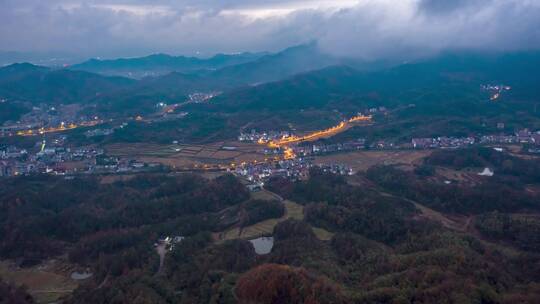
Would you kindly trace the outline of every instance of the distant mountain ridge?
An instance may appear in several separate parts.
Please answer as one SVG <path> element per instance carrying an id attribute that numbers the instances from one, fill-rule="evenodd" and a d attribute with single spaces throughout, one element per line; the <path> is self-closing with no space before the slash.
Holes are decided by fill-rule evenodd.
<path id="1" fill-rule="evenodd" d="M 291 47 L 277 53 L 264 56 L 255 61 L 247 63 L 231 66 L 216 71 L 210 75 L 214 78 L 224 78 L 233 79 L 248 84 L 255 84 L 264 82 L 273 81 L 297 74 L 319 69 L 333 65 L 342 64 L 342 60 L 321 52 L 315 43 L 308 44 Z"/>
<path id="2" fill-rule="evenodd" d="M 529 99 L 540 94 L 540 76 L 533 71 L 540 65 L 540 53 L 513 53 L 515 54 L 496 55 L 484 57 L 476 54 L 444 54 L 440 56 L 376 71 L 361 71 L 346 65 L 333 66 L 294 75 L 289 78 L 256 86 L 239 88 L 230 91 L 216 98 L 213 103 L 218 107 L 235 110 L 248 109 L 271 109 L 275 110 L 331 107 L 337 103 L 343 104 L 350 101 L 382 98 L 386 96 L 386 102 L 404 103 L 404 100 L 396 100 L 398 95 L 407 92 L 403 97 L 414 99 L 413 90 L 429 88 L 431 91 L 443 86 L 464 85 L 474 91 L 480 92 L 480 85 L 489 83 L 513 85 L 518 89 L 512 94 L 521 94 L 520 98 Z M 453 96 L 458 96 L 464 92 L 458 90 Z"/>
<path id="3" fill-rule="evenodd" d="M 540 53 L 515 53 L 503 55 L 449 54 L 389 68 L 370 70 L 361 70 L 347 61 L 324 54 L 313 43 L 289 48 L 274 54 L 268 54 L 251 61 L 201 73 L 174 72 L 155 77 L 148 77 L 138 80 L 121 77 L 110 77 L 83 71 L 68 69 L 53 69 L 27 64 L 15 64 L 0 69 L 0 98 L 33 103 L 91 103 L 111 105 L 111 111 L 141 110 L 141 106 L 151 109 L 157 102 L 176 103 L 186 100 L 186 95 L 197 92 L 222 92 L 209 106 L 216 110 L 230 111 L 259 110 L 346 109 L 352 110 L 367 105 L 396 106 L 413 103 L 439 107 L 436 111 L 442 111 L 439 105 L 448 102 L 461 103 L 453 109 L 464 109 L 463 104 L 472 105 L 482 97 L 481 84 L 503 84 L 515 87 L 511 94 L 530 103 L 540 94 L 540 77 L 536 72 L 536 67 L 540 65 Z M 168 56 L 155 55 L 149 61 L 170 60 Z M 217 62 L 224 62 L 230 59 L 212 57 Z"/>
<path id="4" fill-rule="evenodd" d="M 49 66 L 54 66 L 58 67 L 62 66 L 66 64 L 72 64 L 81 59 L 76 56 L 71 54 L 59 52 L 26 52 L 4 51 L 0 50 L 0 67 L 10 65 L 16 63 L 20 63 L 27 62 L 38 65 Z"/>
<path id="5" fill-rule="evenodd" d="M 177 101 L 194 92 L 227 91 L 235 88 L 285 79 L 294 75 L 332 65 L 339 61 L 320 52 L 314 44 L 289 48 L 275 54 L 264 55 L 252 61 L 225 67 L 217 70 L 191 73 L 173 72 L 154 77 L 148 77 L 138 80 L 115 76 L 113 77 L 71 68 L 53 69 L 27 64 L 14 64 L 0 69 L 0 97 L 36 103 L 43 102 L 59 102 L 68 103 L 94 101 L 102 103 L 116 102 L 123 103 L 132 100 L 139 100 L 143 97 L 150 101 L 154 95 L 169 101 Z M 201 62 L 206 65 L 212 64 L 216 66 L 247 60 L 247 57 L 256 56 L 244 54 L 235 55 L 219 55 L 208 59 L 178 58 L 165 55 L 154 55 L 140 59 L 128 60 L 122 59 L 110 61 L 90 61 L 86 63 L 94 66 L 139 67 L 143 69 L 156 67 L 158 63 L 163 66 L 172 61 L 178 66 L 188 67 L 188 65 L 201 67 Z"/>
<path id="6" fill-rule="evenodd" d="M 108 75 L 129 76 L 136 78 L 161 75 L 172 72 L 177 72 L 188 73 L 210 71 L 232 65 L 240 64 L 256 60 L 267 53 L 241 53 L 237 54 L 218 54 L 209 58 L 204 58 L 180 56 L 173 56 L 165 54 L 155 54 L 143 57 L 131 58 L 123 58 L 108 60 L 91 59 L 82 63 L 70 66 L 69 69 L 74 70 L 78 70 Z"/>
<path id="7" fill-rule="evenodd" d="M 328 66 L 343 63 L 343 61 L 321 52 L 315 43 L 309 43 L 288 48 L 276 53 L 242 53 L 230 55 L 220 54 L 205 59 L 196 57 L 174 56 L 163 54 L 156 54 L 144 57 L 126 59 L 102 60 L 92 59 L 82 63 L 68 67 L 71 70 L 78 70 L 112 76 L 121 76 L 139 79 L 150 77 L 160 77 L 169 73 L 194 74 L 204 76 L 205 81 L 225 83 L 234 86 L 248 84 L 255 84 L 282 79 L 296 74 L 318 69 Z"/>
<path id="8" fill-rule="evenodd" d="M 135 81 L 127 78 L 117 77 L 107 77 L 91 73 L 80 71 L 74 71 L 63 69 L 51 69 L 26 63 L 10 65 L 0 69 L 0 97 L 10 99 L 35 103 L 43 102 L 48 103 L 82 103 L 102 94 L 117 90 L 121 88 L 125 88 L 135 83 Z"/>

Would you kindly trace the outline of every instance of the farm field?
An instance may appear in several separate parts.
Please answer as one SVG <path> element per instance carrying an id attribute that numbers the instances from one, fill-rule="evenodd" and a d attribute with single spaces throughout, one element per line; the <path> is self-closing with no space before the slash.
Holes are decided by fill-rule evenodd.
<path id="1" fill-rule="evenodd" d="M 315 235 L 319 240 L 326 241 L 330 241 L 334 235 L 334 234 L 322 228 L 314 227 L 312 227 L 313 231 Z"/>
<path id="2" fill-rule="evenodd" d="M 433 152 L 429 151 L 354 151 L 356 152 L 343 153 L 331 155 L 315 157 L 314 164 L 327 164 L 338 163 L 347 165 L 356 171 L 366 171 L 371 167 L 377 165 L 402 165 L 405 169 L 412 168 L 412 165 L 417 164 L 424 158 L 428 156 Z"/>
<path id="3" fill-rule="evenodd" d="M 291 218 L 293 219 L 302 220 L 304 216 L 303 213 L 303 206 L 298 204 L 287 200 L 282 203 L 285 205 L 286 211 L 285 215 L 282 218 L 265 220 L 253 225 L 242 228 L 237 227 L 218 233 L 214 234 L 214 238 L 218 241 L 222 241 L 236 239 L 240 238 L 243 239 L 250 239 L 272 234 L 275 226 L 279 223 Z"/>
<path id="4" fill-rule="evenodd" d="M 217 142 L 206 145 L 193 145 L 179 144 L 163 145 L 134 143 L 116 144 L 105 146 L 106 153 L 111 156 L 130 157 L 145 162 L 155 162 L 170 166 L 177 168 L 190 168 L 198 166 L 211 165 L 228 165 L 232 163 L 237 163 L 259 161 L 264 161 L 266 157 L 261 152 L 261 146 L 256 144 L 237 142 Z"/>
<path id="5" fill-rule="evenodd" d="M 72 280 L 69 276 L 73 266 L 63 264 L 60 262 L 52 260 L 40 265 L 29 268 L 20 269 L 7 261 L 0 262 L 0 277 L 9 282 L 19 285 L 23 285 L 27 287 L 29 292 L 35 299 L 39 303 L 52 303 L 56 302 L 62 297 L 71 293 L 78 285 L 76 281 Z"/>

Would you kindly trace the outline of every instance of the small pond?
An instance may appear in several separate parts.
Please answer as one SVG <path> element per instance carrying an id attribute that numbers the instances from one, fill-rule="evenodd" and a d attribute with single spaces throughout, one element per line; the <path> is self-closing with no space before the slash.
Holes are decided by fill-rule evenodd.
<path id="1" fill-rule="evenodd" d="M 255 239 L 249 241 L 254 245 L 255 251 L 258 255 L 262 255 L 270 253 L 273 247 L 274 243 L 274 238 L 272 237 L 262 237 Z"/>
<path id="2" fill-rule="evenodd" d="M 89 272 L 74 272 L 71 274 L 71 278 L 74 280 L 85 280 L 91 277 L 92 277 L 93 274 Z"/>

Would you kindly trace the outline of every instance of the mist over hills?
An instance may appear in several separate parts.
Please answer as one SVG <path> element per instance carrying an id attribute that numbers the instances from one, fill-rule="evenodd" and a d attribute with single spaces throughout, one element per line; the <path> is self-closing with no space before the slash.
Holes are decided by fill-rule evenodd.
<path id="1" fill-rule="evenodd" d="M 34 103 L 39 102 L 67 103 L 86 102 L 91 100 L 109 102 L 113 100 L 137 99 L 141 96 L 150 97 L 157 94 L 170 101 L 184 98 L 187 94 L 203 91 L 224 91 L 243 86 L 283 79 L 296 74 L 317 69 L 335 64 L 340 61 L 319 52 L 314 43 L 290 48 L 275 54 L 259 54 L 217 55 L 208 59 L 156 55 L 142 58 L 105 61 L 91 60 L 76 66 L 62 69 L 53 69 L 28 64 L 15 64 L 0 69 L 0 91 L 3 98 L 26 101 Z M 111 74 L 125 75 L 127 73 L 142 75 L 158 73 L 154 76 L 136 80 L 120 77 L 110 77 Z"/>
<path id="2" fill-rule="evenodd" d="M 45 102 L 46 103 L 83 103 L 102 94 L 111 92 L 128 86 L 134 83 L 134 81 L 126 78 L 116 77 L 106 77 L 91 73 L 79 71 L 73 71 L 62 69 L 52 69 L 33 65 L 27 64 L 15 64 L 0 69 L 0 95 L 4 98 L 25 101 L 33 103 Z"/>
<path id="3" fill-rule="evenodd" d="M 332 57 L 320 52 L 314 43 L 286 49 L 275 54 L 244 54 L 225 56 L 220 55 L 205 59 L 159 55 L 133 59 L 122 59 L 110 61 L 88 61 L 78 66 L 98 73 L 77 70 L 74 66 L 66 69 L 54 69 L 27 64 L 15 64 L 0 69 L 0 98 L 35 103 L 45 102 L 56 103 L 93 103 L 108 105 L 107 109 L 119 114 L 123 111 L 148 112 L 156 102 L 178 103 L 186 99 L 186 95 L 197 92 L 223 92 L 220 96 L 214 98 L 211 105 L 201 106 L 220 111 L 249 111 L 260 109 L 281 111 L 285 110 L 318 109 L 330 110 L 334 109 L 351 110 L 360 105 L 365 106 L 377 105 L 393 107 L 410 103 L 424 104 L 428 108 L 441 112 L 444 104 L 450 112 L 459 112 L 463 107 L 449 105 L 453 102 L 470 106 L 483 101 L 479 86 L 486 83 L 502 83 L 516 87 L 513 94 L 525 102 L 537 93 L 540 79 L 535 70 L 540 63 L 540 54 L 536 52 L 525 52 L 502 54 L 486 54 L 467 52 L 446 53 L 436 57 L 393 66 L 388 63 L 365 63 Z M 101 75 L 110 73 L 110 67 L 122 71 L 154 71 L 165 68 L 192 71 L 184 72 L 174 71 L 163 75 L 143 78 L 139 80 L 123 77 Z M 214 69 L 198 69 L 204 67 L 223 67 Z M 414 92 L 424 91 L 419 97 Z"/>
<path id="4" fill-rule="evenodd" d="M 82 60 L 80 56 L 62 52 L 26 52 L 6 51 L 0 50 L 0 67 L 10 65 L 16 63 L 25 63 L 23 62 L 31 63 L 36 65 L 40 65 L 52 67 L 61 67 L 65 65 L 72 64 L 79 62 Z"/>
<path id="5" fill-rule="evenodd" d="M 437 303 L 449 293 L 447 281 L 459 286 L 455 303 L 467 298 L 479 303 L 516 303 L 513 296 L 522 297 L 523 266 L 540 262 L 538 235 L 540 174 L 538 158 L 525 150 L 533 141 L 507 153 L 506 145 L 470 144 L 470 138 L 511 138 L 516 148 L 516 130 L 540 129 L 540 76 L 536 71 L 540 63 L 539 52 L 496 54 L 456 52 L 402 64 L 358 62 L 327 56 L 308 44 L 249 59 L 216 58 L 201 62 L 158 55 L 151 58 L 105 62 L 103 66 L 118 65 L 114 73 L 162 71 L 172 59 L 171 69 L 183 69 L 140 79 L 108 75 L 111 70 L 100 67 L 93 72 L 20 63 L 0 68 L 0 120 L 11 135 L 0 137 L 0 147 L 7 151 L 18 145 L 31 152 L 17 159 L 28 163 L 55 162 L 43 170 L 58 170 L 55 164 L 70 166 L 88 162 L 88 170 L 54 176 L 45 173 L 5 178 L 0 191 L 0 206 L 9 212 L 0 221 L 5 240 L 0 243 L 0 256 L 27 267 L 57 259 L 93 273 L 86 282 L 65 296 L 69 303 L 129 302 L 140 293 L 151 303 L 209 303 L 209 295 L 227 293 L 230 304 L 241 298 L 247 303 L 302 303 L 317 291 L 322 303 L 391 303 L 405 292 L 411 294 L 409 302 Z M 351 124 L 337 134 L 292 146 L 300 152 L 324 148 L 330 151 L 274 161 L 280 150 L 250 142 L 238 142 L 238 135 L 253 134 L 315 134 L 334 126 L 345 126 L 347 119 L 361 112 L 373 115 L 372 121 Z M 276 223 L 265 233 L 274 237 L 271 252 L 259 256 L 250 242 L 237 238 L 239 230 Z M 247 167 L 280 172 L 264 180 L 265 189 L 251 193 L 244 183 L 265 174 L 239 175 L 234 162 L 245 154 Z M 184 237 L 161 258 L 155 251 L 163 234 Z M 413 148 L 411 142 L 456 141 L 460 147 Z M 438 290 L 427 296 L 421 287 L 388 287 L 387 277 Z M 306 165 L 323 160 L 322 166 L 363 166 L 367 168 L 335 172 Z M 72 129 L 60 128 L 62 108 L 79 125 Z M 432 273 L 435 266 L 442 280 L 433 284 L 432 276 L 417 276 L 418 272 Z M 51 120 L 44 129 L 28 126 L 27 121 Z M 512 250 L 509 256 L 491 254 L 494 246 Z M 34 128 L 28 137 L 11 133 L 14 129 Z M 494 168 L 495 176 L 479 176 L 480 168 Z M 535 268 L 525 274 L 527 282 L 539 279 Z M 306 171 L 305 178 L 288 177 L 298 169 Z M 255 194 L 270 195 L 272 200 L 254 200 Z M 230 241 L 215 241 L 221 235 L 234 235 Z M 281 289 L 296 295 L 284 301 Z M 0 293 L 12 287 L 0 280 Z M 512 252 L 527 254 L 526 264 Z M 301 215 L 298 220 L 284 219 L 295 212 Z M 504 95 L 496 101 L 491 100 L 495 91 Z M 3 152 L 0 166 L 6 164 L 5 157 L 12 152 Z M 77 104 L 51 110 L 52 105 Z M 414 267 L 402 260 L 405 252 Z M 525 130 L 526 139 L 538 136 Z M 142 291 L 131 283 L 146 284 Z M 198 68 L 213 64 L 221 69 Z M 491 296 L 478 291 L 480 284 Z M 501 233 L 497 227 L 513 227 Z M 357 293 L 359 286 L 369 293 Z M 425 262 L 426 253 L 434 262 Z M 504 272 L 495 272 L 504 263 Z M 521 303 L 538 303 L 535 299 Z"/>
<path id="6" fill-rule="evenodd" d="M 370 94 L 372 101 L 376 101 L 382 105 L 391 106 L 398 102 L 395 95 L 407 90 L 416 90 L 424 88 L 436 88 L 453 84 L 476 88 L 485 83 L 504 83 L 524 90 L 518 90 L 524 94 L 530 96 L 538 93 L 538 86 L 540 78 L 534 71 L 540 64 L 540 53 L 518 53 L 499 55 L 494 55 L 486 57 L 479 54 L 465 53 L 455 53 L 411 63 L 402 64 L 395 67 L 371 71 L 363 71 L 344 65 L 333 66 L 314 71 L 298 74 L 289 78 L 256 86 L 240 88 L 228 92 L 216 98 L 214 102 L 225 107 L 229 106 L 233 108 L 267 108 L 271 109 L 294 108 L 298 109 L 309 108 L 319 108 L 329 106 L 336 106 L 336 102 L 365 97 Z M 459 90 L 451 93 L 459 94 Z"/>
<path id="7" fill-rule="evenodd" d="M 264 53 L 241 53 L 239 54 L 218 54 L 209 58 L 203 58 L 179 56 L 173 56 L 165 54 L 155 54 L 144 57 L 134 58 L 124 58 L 108 60 L 93 59 L 68 67 L 72 70 L 78 70 L 108 75 L 124 76 L 134 78 L 141 78 L 151 76 L 157 76 L 173 72 L 190 73 L 202 73 L 214 70 L 228 66 L 240 64 L 256 60 L 266 54 Z"/>
<path id="8" fill-rule="evenodd" d="M 0 304 L 64 303 L 69 304 L 185 304 L 198 303 L 221 304 L 540 304 L 540 9 L 540 0 L 89 0 L 0 0 L 0 263 Z"/>
<path id="9" fill-rule="evenodd" d="M 203 76 L 208 83 L 217 81 L 231 85 L 246 84 L 251 84 L 276 80 L 299 73 L 317 69 L 332 65 L 338 64 L 344 61 L 321 52 L 315 43 L 294 46 L 273 54 L 267 53 L 243 53 L 232 55 L 219 54 L 206 59 L 180 56 L 176 57 L 160 54 L 139 58 L 108 60 L 98 60 L 94 59 L 68 67 L 72 70 L 81 70 L 100 74 L 124 76 L 135 78 L 158 77 L 173 72 Z"/>

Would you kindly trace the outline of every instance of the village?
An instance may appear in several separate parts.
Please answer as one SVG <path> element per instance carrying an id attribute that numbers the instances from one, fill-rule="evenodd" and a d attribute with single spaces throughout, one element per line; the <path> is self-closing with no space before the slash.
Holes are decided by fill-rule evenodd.
<path id="1" fill-rule="evenodd" d="M 14 145 L 0 146 L 0 176 L 12 176 L 38 174 L 67 175 L 84 174 L 119 174 L 168 170 L 173 171 L 225 171 L 239 175 L 257 184 L 264 183 L 264 180 L 274 176 L 281 176 L 292 179 L 304 179 L 313 165 L 313 158 L 324 155 L 357 151 L 455 149 L 469 147 L 475 145 L 523 145 L 526 153 L 540 153 L 540 132 L 533 132 L 528 129 L 524 129 L 511 134 L 499 134 L 464 137 L 452 137 L 412 138 L 410 142 L 397 143 L 389 140 L 380 140 L 369 142 L 363 137 L 341 143 L 304 142 L 292 145 L 272 147 L 261 143 L 262 138 L 266 142 L 294 136 L 291 132 L 285 131 L 252 132 L 247 135 L 243 133 L 238 137 L 244 142 L 251 142 L 260 145 L 258 152 L 265 161 L 245 161 L 229 164 L 210 164 L 197 166 L 190 168 L 181 168 L 169 166 L 158 161 L 140 161 L 137 157 L 121 156 L 110 156 L 105 149 L 93 145 L 74 147 L 68 144 L 68 135 L 60 135 L 48 140 L 37 140 L 33 149 L 20 148 Z M 336 163 L 328 163 L 323 169 L 342 175 L 354 174 L 353 170 L 342 164 Z M 114 129 L 98 129 L 84 132 L 86 137 L 103 136 L 112 133 Z M 236 149 L 233 147 L 221 147 L 226 150 Z M 177 148 L 170 153 L 180 152 L 181 148 Z"/>
<path id="2" fill-rule="evenodd" d="M 229 172 L 245 178 L 253 184 L 254 190 L 261 186 L 268 178 L 279 176 L 295 180 L 306 178 L 310 169 L 314 166 L 318 166 L 327 171 L 343 175 L 355 174 L 354 170 L 341 163 L 313 163 L 315 157 L 332 154 L 359 151 L 449 149 L 463 148 L 475 145 L 494 145 L 516 144 L 525 145 L 528 153 L 540 153 L 540 132 L 533 132 L 528 129 L 519 130 L 513 134 L 497 134 L 456 137 L 413 138 L 409 141 L 396 142 L 386 139 L 369 141 L 365 138 L 358 138 L 341 142 L 323 141 L 355 126 L 368 126 L 372 124 L 372 115 L 388 115 L 389 111 L 384 107 L 366 109 L 330 128 L 305 134 L 296 134 L 291 130 L 275 130 L 259 131 L 253 128 L 248 132 L 241 130 L 237 138 L 238 142 L 230 144 L 201 146 L 199 150 L 200 157 L 189 165 L 174 165 L 161 158 L 141 158 L 136 155 L 144 154 L 145 148 L 136 146 L 132 148 L 120 146 L 113 149 L 122 153 L 109 153 L 112 149 L 92 144 L 81 146 L 68 141 L 69 136 L 64 133 L 53 134 L 45 137 L 45 133 L 65 131 L 80 126 L 90 127 L 82 134 L 89 140 L 95 137 L 106 137 L 127 126 L 131 122 L 108 119 L 106 123 L 98 117 L 83 117 L 76 114 L 78 109 L 67 106 L 56 108 L 44 104 L 34 108 L 32 112 L 24 116 L 14 127 L 3 127 L 0 135 L 7 136 L 19 135 L 36 137 L 34 148 L 21 148 L 14 145 L 0 146 L 0 176 L 12 176 L 36 174 L 64 175 L 69 176 L 80 174 L 119 174 L 160 171 L 214 171 Z M 154 151 L 147 154 L 164 154 L 177 159 L 195 160 L 196 154 L 191 154 L 194 148 L 180 144 L 174 140 L 171 145 L 149 149 Z M 189 113 L 176 111 L 182 104 L 168 105 L 164 103 L 156 103 L 157 112 L 145 118 L 139 116 L 131 119 L 149 121 L 176 119 L 185 116 Z M 230 155 L 242 155 L 238 150 L 237 144 L 241 144 L 252 145 L 251 157 L 229 159 Z M 187 103 L 206 102 L 218 93 L 204 94 L 199 93 L 191 95 Z M 484 90 L 509 90 L 504 86 L 485 86 Z M 221 155 L 213 159 L 207 156 L 213 153 Z M 498 123 L 497 127 L 502 130 L 504 125 Z M 46 127 L 59 124 L 58 128 Z"/>
<path id="3" fill-rule="evenodd" d="M 69 147 L 66 143 L 66 136 L 59 136 L 50 142 L 44 140 L 38 141 L 33 149 L 38 152 L 32 153 L 25 149 L 19 148 L 15 146 L 8 146 L 0 147 L 0 176 L 14 176 L 38 174 L 64 175 L 85 174 L 117 173 L 132 172 L 140 172 L 158 170 L 162 168 L 161 164 L 153 163 L 142 163 L 132 159 L 122 159 L 106 156 L 104 149 L 92 146 L 78 147 Z"/>

